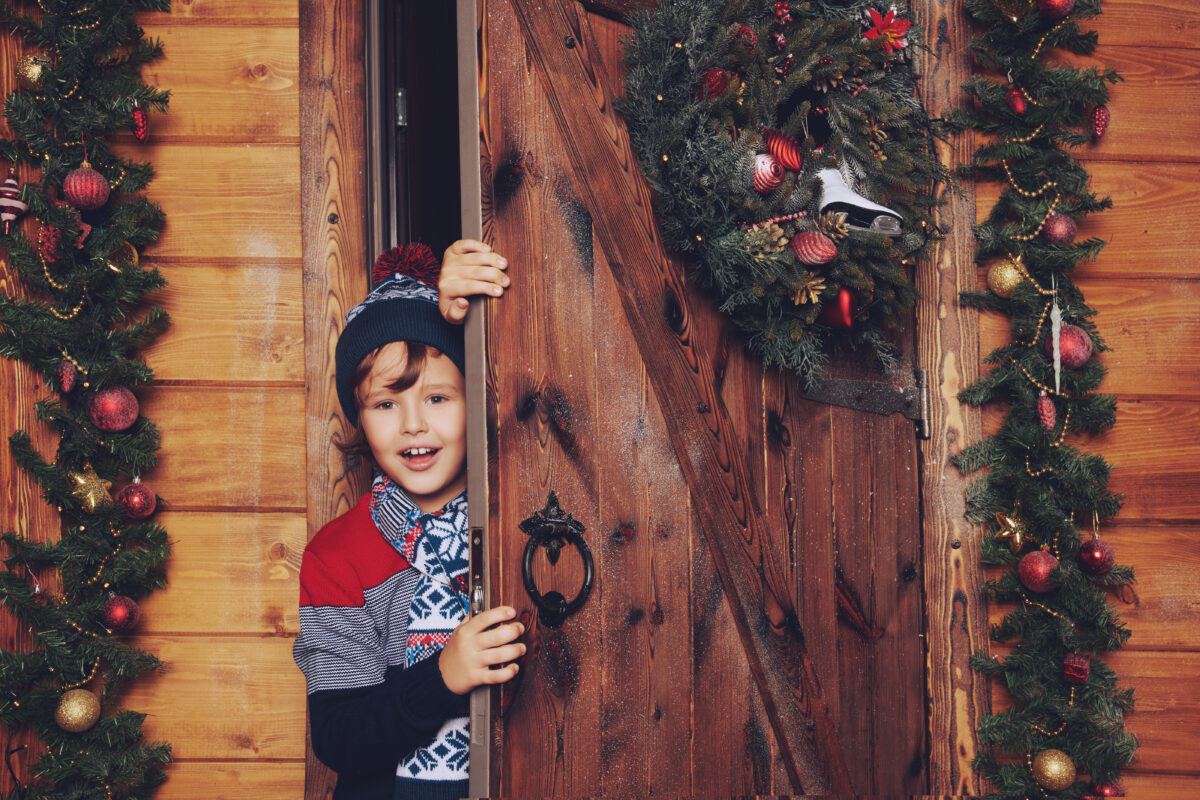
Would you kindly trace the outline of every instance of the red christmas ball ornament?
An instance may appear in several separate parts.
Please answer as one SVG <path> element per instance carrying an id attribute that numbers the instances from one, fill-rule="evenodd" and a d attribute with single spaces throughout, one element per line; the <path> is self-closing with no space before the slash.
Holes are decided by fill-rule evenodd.
<path id="1" fill-rule="evenodd" d="M 1028 111 L 1028 102 L 1023 92 L 1018 88 L 1014 87 L 1007 92 L 1005 98 L 1007 104 L 1015 115 L 1022 116 Z"/>
<path id="2" fill-rule="evenodd" d="M 1036 550 L 1025 555 L 1018 564 L 1018 577 L 1022 584 L 1032 592 L 1043 593 L 1051 591 L 1055 586 L 1050 574 L 1059 566 L 1058 560 L 1048 550 Z"/>
<path id="3" fill-rule="evenodd" d="M 833 301 L 826 303 L 819 315 L 819 321 L 831 327 L 845 329 L 851 328 L 853 324 L 853 317 L 856 312 L 854 296 L 852 292 L 845 288 L 841 288 Z"/>
<path id="4" fill-rule="evenodd" d="M 1089 541 L 1080 546 L 1079 557 L 1081 568 L 1090 574 L 1097 575 L 1103 574 L 1110 570 L 1115 563 L 1115 550 L 1107 541 L 1095 536 Z"/>
<path id="5" fill-rule="evenodd" d="M 143 143 L 148 140 L 148 115 L 135 98 L 131 112 L 130 127 L 134 137 L 137 141 Z"/>
<path id="6" fill-rule="evenodd" d="M 1057 20 L 1066 17 L 1074 8 L 1075 0 L 1038 0 L 1038 7 L 1040 12 L 1048 18 Z"/>
<path id="7" fill-rule="evenodd" d="M 9 175 L 0 187 L 0 218 L 4 223 L 4 235 L 9 235 L 11 223 L 28 210 L 28 204 L 23 201 L 20 196 L 20 186 L 14 172 L 10 171 Z"/>
<path id="8" fill-rule="evenodd" d="M 1102 784 L 1094 784 L 1092 790 L 1099 798 L 1116 797 L 1126 797 L 1126 791 L 1124 787 L 1120 782 L 1113 781 Z"/>
<path id="9" fill-rule="evenodd" d="M 110 187 L 103 175 L 91 167 L 90 163 L 85 159 L 81 166 L 68 174 L 63 183 L 63 195 L 76 208 L 82 210 L 94 210 L 99 208 L 107 202 L 110 194 Z"/>
<path id="10" fill-rule="evenodd" d="M 1068 654 L 1064 659 L 1064 666 L 1063 675 L 1066 682 L 1077 685 L 1082 685 L 1087 682 L 1090 672 L 1090 657 L 1082 654 Z"/>
<path id="11" fill-rule="evenodd" d="M 103 389 L 87 399 L 87 412 L 92 424 L 101 430 L 112 433 L 126 430 L 136 422 L 140 412 L 137 398 L 128 388 L 118 386 Z"/>
<path id="12" fill-rule="evenodd" d="M 740 40 L 747 50 L 753 50 L 756 46 L 758 42 L 758 36 L 754 29 L 750 26 L 743 23 L 738 23 L 735 28 L 735 36 Z"/>
<path id="13" fill-rule="evenodd" d="M 60 390 L 65 394 L 69 394 L 76 386 L 78 374 L 78 370 L 73 362 L 64 358 L 60 363 L 57 370 L 57 374 Z"/>
<path id="14" fill-rule="evenodd" d="M 136 603 L 130 598 L 114 594 L 111 594 L 103 607 L 101 620 L 104 627 L 116 634 L 124 634 L 130 632 L 138 623 L 140 616 L 140 610 Z"/>
<path id="15" fill-rule="evenodd" d="M 713 67 L 708 69 L 703 73 L 697 95 L 702 99 L 710 99 L 723 93 L 730 85 L 730 74 L 719 68 Z"/>
<path id="16" fill-rule="evenodd" d="M 1054 244 L 1065 245 L 1073 243 L 1078 231 L 1077 224 L 1070 216 L 1054 212 L 1047 217 L 1042 229 L 1042 237 L 1048 242 Z"/>
<path id="17" fill-rule="evenodd" d="M 762 195 L 767 195 L 779 188 L 782 183 L 784 175 L 784 169 L 781 163 L 773 156 L 769 154 L 759 154 L 755 157 L 752 183 L 755 191 Z"/>
<path id="18" fill-rule="evenodd" d="M 140 520 L 149 516 L 156 510 L 156 495 L 137 478 L 132 483 L 123 488 L 118 495 L 118 501 L 127 518 Z"/>
<path id="19" fill-rule="evenodd" d="M 1106 106 L 1101 105 L 1093 109 L 1091 116 L 1091 131 L 1093 139 L 1098 140 L 1103 136 L 1107 129 L 1111 120 L 1111 114 L 1109 110 Z"/>
<path id="20" fill-rule="evenodd" d="M 803 164 L 802 152 L 800 146 L 793 137 L 780 131 L 767 129 L 763 131 L 762 137 L 769 153 L 777 159 L 786 170 L 799 171 Z"/>
<path id="21" fill-rule="evenodd" d="M 808 266 L 815 266 L 827 263 L 835 258 L 838 254 L 837 245 L 827 236 L 817 231 L 807 231 L 796 234 L 789 242 L 789 246 L 800 261 Z"/>
<path id="22" fill-rule="evenodd" d="M 1064 324 L 1061 329 L 1059 338 L 1061 363 L 1067 368 L 1076 369 L 1084 365 L 1092 355 L 1093 347 L 1091 339 L 1085 330 L 1074 325 Z M 1045 346 L 1046 356 L 1053 358 L 1053 342 L 1051 337 L 1047 337 Z"/>

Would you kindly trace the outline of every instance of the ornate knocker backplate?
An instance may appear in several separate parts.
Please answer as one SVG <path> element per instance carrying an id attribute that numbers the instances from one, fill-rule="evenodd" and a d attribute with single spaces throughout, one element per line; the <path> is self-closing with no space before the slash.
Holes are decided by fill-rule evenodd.
<path id="1" fill-rule="evenodd" d="M 568 616 L 581 608 L 589 596 L 594 580 L 594 565 L 590 551 L 582 535 L 587 529 L 569 514 L 564 514 L 559 505 L 556 493 L 550 490 L 546 506 L 521 522 L 520 527 L 530 538 L 525 547 L 522 568 L 525 589 L 538 609 L 539 621 L 551 628 L 559 628 Z M 552 565 L 557 563 L 561 549 L 568 543 L 574 545 L 579 550 L 585 569 L 583 583 L 576 597 L 568 602 L 560 592 L 551 591 L 542 596 L 536 585 L 532 570 L 533 556 L 539 545 L 547 549 L 547 557 Z"/>

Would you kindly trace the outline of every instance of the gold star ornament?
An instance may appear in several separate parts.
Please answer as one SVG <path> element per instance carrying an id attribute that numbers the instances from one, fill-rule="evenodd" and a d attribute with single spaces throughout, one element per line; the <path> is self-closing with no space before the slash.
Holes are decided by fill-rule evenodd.
<path id="1" fill-rule="evenodd" d="M 1015 515 L 1011 516 L 1000 513 L 996 513 L 995 518 L 1001 529 L 995 535 L 995 539 L 999 541 L 1007 541 L 1011 551 L 1015 554 L 1020 552 L 1024 545 L 1028 530 L 1027 522 Z"/>
<path id="2" fill-rule="evenodd" d="M 84 509 L 90 513 L 94 513 L 97 509 L 111 505 L 113 501 L 109 492 L 113 482 L 101 479 L 89 463 L 80 473 L 68 473 L 68 477 L 73 487 L 72 493 L 81 503 Z"/>

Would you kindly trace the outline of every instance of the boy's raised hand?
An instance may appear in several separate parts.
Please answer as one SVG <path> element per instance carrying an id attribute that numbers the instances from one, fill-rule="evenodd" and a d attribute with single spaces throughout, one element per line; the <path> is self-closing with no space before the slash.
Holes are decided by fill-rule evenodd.
<path id="1" fill-rule="evenodd" d="M 505 258 L 492 250 L 488 244 L 474 239 L 465 239 L 454 242 L 444 253 L 438 284 L 439 294 L 439 308 L 444 318 L 450 323 L 459 324 L 463 322 L 469 308 L 469 297 L 477 295 L 500 296 L 511 281 L 504 271 L 508 264 Z"/>
<path id="2" fill-rule="evenodd" d="M 515 660 L 526 652 L 526 645 L 513 641 L 525 631 L 524 624 L 513 620 L 517 612 L 510 606 L 500 606 L 480 613 L 457 626 L 439 655 L 439 668 L 445 685 L 454 693 L 464 695 L 480 685 L 504 683 L 513 678 L 519 670 Z M 493 670 L 492 665 L 506 664 Z"/>

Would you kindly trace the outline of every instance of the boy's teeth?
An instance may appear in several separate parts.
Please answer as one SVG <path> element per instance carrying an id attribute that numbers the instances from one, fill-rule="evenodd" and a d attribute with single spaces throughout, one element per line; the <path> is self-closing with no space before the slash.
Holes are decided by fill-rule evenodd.
<path id="1" fill-rule="evenodd" d="M 405 451 L 405 455 L 412 456 L 416 456 L 425 455 L 434 451 L 429 448 L 416 448 Z"/>

